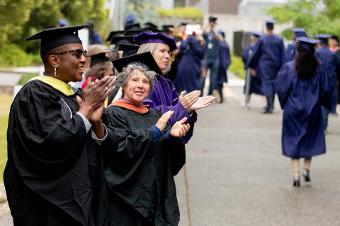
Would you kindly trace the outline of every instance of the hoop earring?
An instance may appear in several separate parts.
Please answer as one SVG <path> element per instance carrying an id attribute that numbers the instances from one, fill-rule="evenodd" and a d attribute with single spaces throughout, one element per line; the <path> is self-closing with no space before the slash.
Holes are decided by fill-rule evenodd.
<path id="1" fill-rule="evenodd" d="M 57 77 L 57 68 L 54 67 L 54 77 Z"/>

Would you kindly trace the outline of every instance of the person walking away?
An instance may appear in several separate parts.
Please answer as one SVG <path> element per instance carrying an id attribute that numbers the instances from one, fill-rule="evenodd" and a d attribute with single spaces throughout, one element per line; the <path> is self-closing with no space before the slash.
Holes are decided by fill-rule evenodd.
<path id="1" fill-rule="evenodd" d="M 253 75 L 259 75 L 261 79 L 261 90 L 264 96 L 266 96 L 267 104 L 265 108 L 262 113 L 269 114 L 273 113 L 274 105 L 275 94 L 274 87 L 274 83 L 278 72 L 283 64 L 285 52 L 284 51 L 284 44 L 282 38 L 274 34 L 274 21 L 270 20 L 266 22 L 266 28 L 267 34 L 261 37 L 257 43 L 253 54 L 248 63 L 248 67 L 250 68 Z"/>
<path id="2" fill-rule="evenodd" d="M 324 127 L 322 115 L 322 107 L 330 108 L 330 101 L 331 89 L 329 89 L 329 78 L 315 56 L 315 46 L 318 40 L 302 37 L 297 39 L 297 55 L 294 61 L 287 62 L 279 72 L 278 76 L 275 82 L 275 89 L 278 96 L 281 107 L 283 109 L 282 132 L 282 152 L 284 156 L 291 158 L 292 171 L 293 177 L 293 186 L 300 187 L 300 176 L 299 159 L 304 158 L 303 175 L 305 182 L 311 182 L 310 169 L 312 157 L 326 153 L 326 149 Z"/>
<path id="3" fill-rule="evenodd" d="M 258 40 L 263 34 L 259 32 L 251 32 L 250 35 L 250 41 L 249 45 L 246 46 L 242 53 L 242 59 L 246 73 L 246 79 L 244 87 L 245 101 L 243 105 L 246 109 L 249 109 L 249 105 L 251 97 L 251 94 L 255 94 L 262 95 L 261 88 L 261 79 L 258 74 L 251 74 L 249 68 L 247 67 L 247 63 L 248 61 L 251 57 L 254 51 L 256 44 Z"/>

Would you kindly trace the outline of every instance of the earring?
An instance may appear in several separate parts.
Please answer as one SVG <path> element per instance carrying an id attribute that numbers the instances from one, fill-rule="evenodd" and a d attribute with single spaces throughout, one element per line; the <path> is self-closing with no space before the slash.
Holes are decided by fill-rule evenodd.
<path id="1" fill-rule="evenodd" d="M 57 68 L 54 67 L 54 77 L 58 76 L 57 75 Z"/>

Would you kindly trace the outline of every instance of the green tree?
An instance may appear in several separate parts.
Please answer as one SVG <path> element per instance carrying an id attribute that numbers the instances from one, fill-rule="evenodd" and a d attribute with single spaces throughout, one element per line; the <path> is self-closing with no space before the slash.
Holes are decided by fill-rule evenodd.
<path id="1" fill-rule="evenodd" d="M 340 1 L 328 0 L 289 0 L 288 3 L 278 6 L 270 8 L 268 11 L 269 14 L 280 23 L 291 23 L 295 27 L 301 27 L 305 28 L 309 35 L 314 35 L 320 33 L 340 34 L 340 19 L 338 15 L 340 8 Z M 291 33 L 290 29 L 283 31 L 283 35 L 287 38 L 291 38 Z"/>

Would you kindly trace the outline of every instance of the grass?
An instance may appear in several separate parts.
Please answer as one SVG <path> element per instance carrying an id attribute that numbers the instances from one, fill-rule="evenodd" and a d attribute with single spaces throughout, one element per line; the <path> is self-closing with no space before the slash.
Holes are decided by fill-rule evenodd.
<path id="1" fill-rule="evenodd" d="M 0 103 L 1 101 L 0 110 L 0 182 L 4 181 L 3 180 L 3 172 L 7 159 L 7 137 L 6 137 L 8 121 L 8 115 L 11 103 L 12 103 L 12 95 L 4 94 L 0 94 Z"/>
<path id="2" fill-rule="evenodd" d="M 230 70 L 232 72 L 237 76 L 242 79 L 246 78 L 245 77 L 245 74 L 244 65 L 242 60 L 241 57 L 240 57 L 233 55 L 232 54 L 231 60 L 231 64 L 228 70 Z"/>

